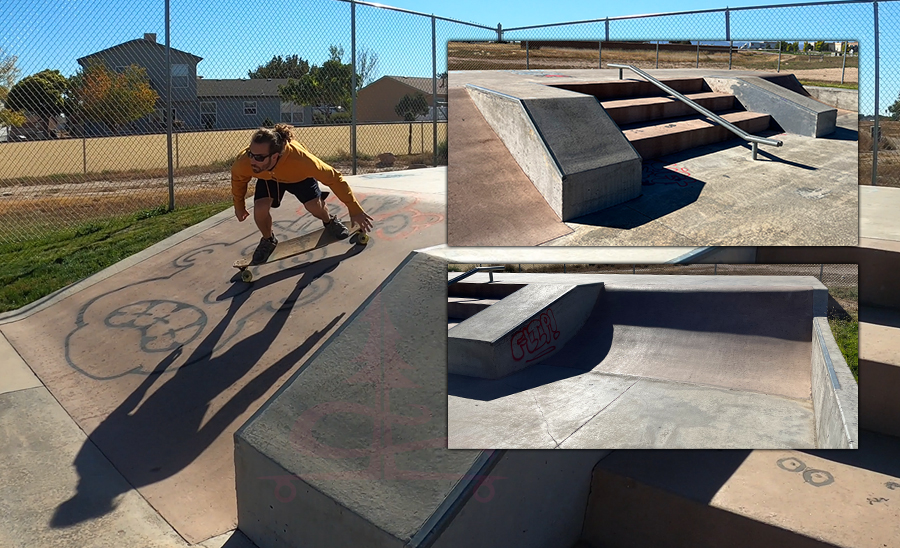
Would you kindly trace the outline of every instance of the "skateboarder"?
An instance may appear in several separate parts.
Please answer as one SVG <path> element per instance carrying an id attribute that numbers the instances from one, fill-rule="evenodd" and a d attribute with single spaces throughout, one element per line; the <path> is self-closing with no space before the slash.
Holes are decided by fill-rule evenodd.
<path id="1" fill-rule="evenodd" d="M 232 165 L 232 190 L 235 213 L 238 220 L 242 222 L 250 215 L 245 206 L 245 198 L 249 182 L 253 177 L 257 178 L 253 209 L 255 222 L 262 235 L 261 241 L 253 255 L 253 264 L 265 263 L 278 244 L 273 231 L 273 222 L 270 209 L 279 207 L 285 191 L 295 195 L 308 211 L 323 222 L 324 226 L 337 237 L 341 239 L 348 237 L 349 230 L 335 215 L 329 215 L 317 182 L 327 185 L 348 208 L 352 224 L 359 225 L 363 232 L 368 232 L 372 227 L 372 219 L 361 207 L 348 184 L 339 172 L 312 154 L 292 137 L 291 127 L 285 124 L 277 124 L 274 129 L 260 128 L 252 135 L 249 147 L 241 152 Z"/>

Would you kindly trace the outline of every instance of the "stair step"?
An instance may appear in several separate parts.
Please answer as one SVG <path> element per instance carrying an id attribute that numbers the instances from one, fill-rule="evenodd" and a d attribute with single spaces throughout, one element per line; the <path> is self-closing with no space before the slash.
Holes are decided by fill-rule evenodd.
<path id="1" fill-rule="evenodd" d="M 492 305 L 497 303 L 501 299 L 484 299 L 468 297 L 448 297 L 448 318 L 455 318 L 461 321 L 467 319 Z"/>
<path id="2" fill-rule="evenodd" d="M 604 101 L 600 103 L 616 124 L 622 125 L 639 123 L 652 120 L 681 117 L 695 115 L 696 111 L 686 104 L 673 97 L 641 97 Z M 685 94 L 689 99 L 714 112 L 731 111 L 734 107 L 734 96 L 729 94 L 709 92 Z"/>
<path id="3" fill-rule="evenodd" d="M 707 548 L 717 546 L 736 548 L 765 546 L 882 548 L 895 545 L 900 536 L 900 505 L 895 504 L 900 485 L 900 439 L 861 430 L 860 449 L 849 451 L 806 451 L 784 450 L 752 451 L 615 451 L 599 462 L 594 469 L 582 540 L 595 547 L 631 547 L 654 546 Z"/>
<path id="4" fill-rule="evenodd" d="M 623 133 L 645 161 L 681 151 L 713 143 L 729 140 L 736 136 L 725 128 L 702 117 L 671 119 L 655 124 L 623 128 Z M 718 114 L 728 121 L 747 132 L 753 134 L 769 129 L 770 115 L 746 111 Z"/>
<path id="5" fill-rule="evenodd" d="M 493 283 L 473 282 L 469 282 L 464 281 L 452 284 L 448 288 L 448 296 L 493 299 L 501 299 L 512 294 L 526 285 L 524 284 Z"/>
<path id="6" fill-rule="evenodd" d="M 639 79 L 623 79 L 611 81 L 581 84 L 569 84 L 553 85 L 555 87 L 593 96 L 602 102 L 611 99 L 644 96 L 665 96 L 666 92 L 649 82 Z M 672 79 L 660 79 L 661 82 L 678 92 L 684 94 L 701 92 L 709 89 L 702 78 L 676 78 Z"/>

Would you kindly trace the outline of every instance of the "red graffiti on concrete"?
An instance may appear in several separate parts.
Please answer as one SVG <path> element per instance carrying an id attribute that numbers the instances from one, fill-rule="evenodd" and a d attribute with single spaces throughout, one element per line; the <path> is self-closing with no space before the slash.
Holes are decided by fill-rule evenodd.
<path id="1" fill-rule="evenodd" d="M 534 361 L 553 352 L 556 348 L 552 343 L 561 336 L 552 310 L 548 308 L 518 331 L 511 337 L 511 344 L 512 356 L 515 361 L 520 361 L 527 357 L 526 363 Z"/>

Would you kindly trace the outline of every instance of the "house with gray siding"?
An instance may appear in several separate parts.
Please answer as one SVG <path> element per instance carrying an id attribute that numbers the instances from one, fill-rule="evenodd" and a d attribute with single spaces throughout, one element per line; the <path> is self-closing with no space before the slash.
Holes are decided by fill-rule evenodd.
<path id="1" fill-rule="evenodd" d="M 202 129 L 249 129 L 282 122 L 297 126 L 310 124 L 312 119 L 312 108 L 299 106 L 281 100 L 278 87 L 288 83 L 288 79 L 243 79 L 217 80 L 201 78 L 197 82 L 197 97 L 200 107 Z"/>
<path id="2" fill-rule="evenodd" d="M 145 34 L 144 38 L 132 40 L 78 59 L 78 64 L 84 68 L 93 63 L 102 63 L 112 70 L 121 70 L 130 65 L 136 65 L 146 69 L 150 82 L 150 86 L 159 96 L 155 115 L 150 116 L 133 124 L 131 129 L 136 132 L 153 132 L 164 131 L 166 126 L 164 112 L 167 101 L 166 47 L 156 42 L 156 34 Z M 174 119 L 179 128 L 200 128 L 200 108 L 197 98 L 197 65 L 203 58 L 171 47 L 172 95 L 172 106 L 175 114 Z M 90 134 L 103 134 L 105 129 L 96 125 L 85 129 Z"/>

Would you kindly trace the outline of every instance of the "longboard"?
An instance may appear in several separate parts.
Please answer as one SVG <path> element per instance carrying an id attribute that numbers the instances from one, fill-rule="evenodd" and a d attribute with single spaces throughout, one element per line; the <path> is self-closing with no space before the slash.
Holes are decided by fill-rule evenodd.
<path id="1" fill-rule="evenodd" d="M 245 257 L 234 262 L 233 266 L 240 271 L 242 281 L 249 282 L 253 280 L 253 275 L 249 267 L 275 262 L 318 249 L 343 240 L 339 240 L 323 227 L 321 229 L 290 239 L 279 242 L 267 261 L 256 265 L 251 264 L 252 256 Z M 352 226 L 347 240 L 355 238 L 355 242 L 365 246 L 370 237 L 357 226 Z"/>

